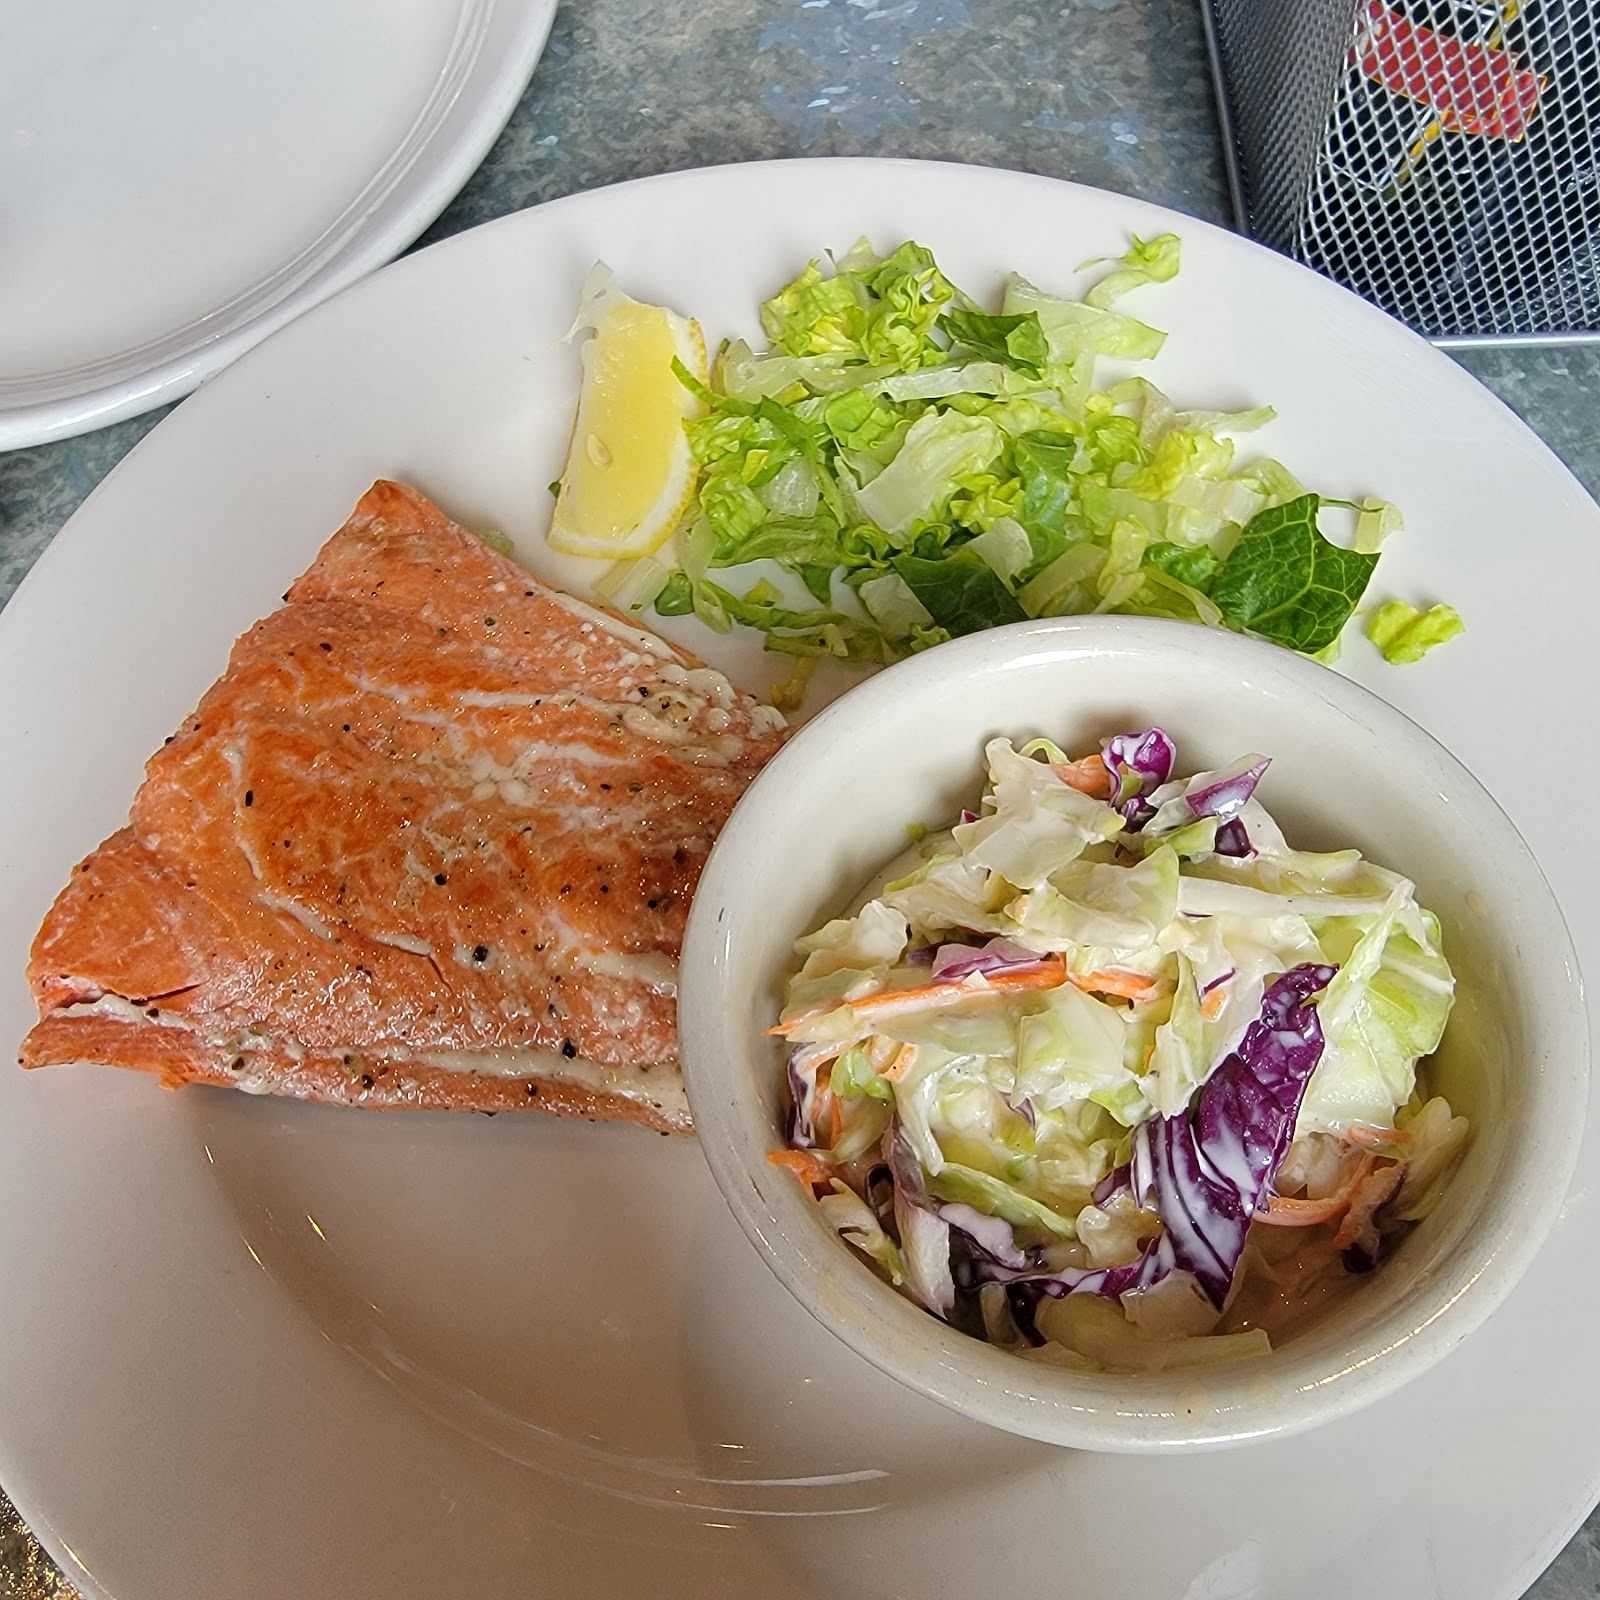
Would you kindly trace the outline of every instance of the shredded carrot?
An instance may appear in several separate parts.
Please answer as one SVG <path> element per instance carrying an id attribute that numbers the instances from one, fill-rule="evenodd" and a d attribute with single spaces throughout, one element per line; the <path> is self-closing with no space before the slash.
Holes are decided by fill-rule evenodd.
<path id="1" fill-rule="evenodd" d="M 1101 970 L 1085 975 L 1067 973 L 1068 981 L 1085 992 L 1106 994 L 1137 1001 L 1147 998 L 1156 992 L 1159 987 L 1157 980 L 1139 974 L 1110 970 Z"/>
<path id="2" fill-rule="evenodd" d="M 1112 794 L 1112 778 L 1100 754 L 1093 754 L 1073 763 L 1051 763 L 1051 770 L 1067 785 L 1093 798 L 1107 800 Z"/>
<path id="3" fill-rule="evenodd" d="M 1253 1220 L 1275 1226 L 1309 1226 L 1332 1220 L 1347 1210 L 1361 1185 L 1373 1169 L 1376 1160 L 1371 1153 L 1363 1153 L 1352 1174 L 1335 1193 L 1320 1199 L 1295 1199 L 1272 1195 L 1265 1211 L 1258 1211 Z"/>
<path id="4" fill-rule="evenodd" d="M 1382 1127 L 1361 1123 L 1352 1123 L 1343 1130 L 1341 1137 L 1345 1142 L 1364 1149 L 1379 1150 L 1389 1146 L 1402 1145 L 1408 1142 L 1409 1136 L 1407 1131 L 1392 1127 Z"/>
<path id="5" fill-rule="evenodd" d="M 867 1045 L 867 1057 L 873 1071 L 881 1074 L 884 1068 L 890 1064 L 900 1048 L 898 1042 L 884 1035 L 873 1035 Z"/>
<path id="6" fill-rule="evenodd" d="M 1219 984 L 1202 997 L 1200 1008 L 1202 1015 L 1208 1019 L 1214 1019 L 1220 1012 L 1225 1002 L 1226 992 L 1224 985 Z"/>
<path id="7" fill-rule="evenodd" d="M 827 1137 L 830 1148 L 838 1147 L 843 1129 L 843 1118 L 842 1103 L 839 1096 L 829 1091 L 825 1097 L 825 1114 L 827 1126 Z"/>
<path id="8" fill-rule="evenodd" d="M 880 1076 L 891 1082 L 899 1082 L 914 1064 L 917 1056 L 917 1049 L 915 1045 L 907 1043 L 901 1045 L 887 1065 L 881 1069 Z"/>
<path id="9" fill-rule="evenodd" d="M 831 1043 L 820 1043 L 799 1048 L 792 1058 L 795 1069 L 803 1074 L 809 1071 L 819 1072 L 836 1060 L 841 1051 L 841 1046 Z"/>
<path id="10" fill-rule="evenodd" d="M 1002 993 L 1059 987 L 1067 976 L 1061 956 L 1047 956 L 1037 967 L 993 973 L 979 983 L 953 982 L 877 992 L 829 1009 L 846 1009 L 863 1022 L 904 1012 L 943 1007 Z M 825 1012 L 811 1011 L 765 1030 L 768 1035 L 787 1036 Z"/>
<path id="11" fill-rule="evenodd" d="M 811 1185 L 828 1186 L 833 1176 L 832 1168 L 818 1157 L 809 1151 L 784 1148 L 769 1151 L 767 1157 L 769 1164 L 791 1171 L 802 1181 Z"/>
<path id="12" fill-rule="evenodd" d="M 1373 1220 L 1375 1213 L 1395 1195 L 1404 1179 L 1405 1168 L 1403 1164 L 1395 1163 L 1375 1170 L 1357 1187 L 1348 1210 L 1333 1241 L 1335 1248 L 1343 1250 L 1358 1244 L 1364 1245 L 1369 1254 L 1375 1254 L 1378 1247 L 1378 1235 Z"/>

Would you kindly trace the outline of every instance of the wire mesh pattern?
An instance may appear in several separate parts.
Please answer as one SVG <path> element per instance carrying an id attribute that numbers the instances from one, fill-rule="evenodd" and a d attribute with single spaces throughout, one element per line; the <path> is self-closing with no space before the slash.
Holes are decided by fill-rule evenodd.
<path id="1" fill-rule="evenodd" d="M 1236 205 L 1246 231 L 1345 284 L 1429 336 L 1450 343 L 1600 338 L 1600 0 L 1205 0 Z"/>

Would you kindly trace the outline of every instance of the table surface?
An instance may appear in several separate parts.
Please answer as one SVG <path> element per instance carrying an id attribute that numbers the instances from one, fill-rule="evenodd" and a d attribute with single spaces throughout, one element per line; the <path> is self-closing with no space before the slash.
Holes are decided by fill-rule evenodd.
<path id="1" fill-rule="evenodd" d="M 1231 220 L 1196 0 L 703 0 L 693 8 L 658 0 L 565 0 L 529 89 L 486 161 L 418 246 L 503 214 L 580 190 L 671 169 L 799 155 L 889 155 L 965 161 L 1050 174 L 1153 200 L 1211 221 Z M 164 414 L 163 410 L 76 439 L 0 455 L 0 606 L 84 497 Z M 1600 434 L 1584 395 L 1600 389 L 1600 349 L 1480 351 L 1459 358 L 1557 450 L 1592 493 L 1600 490 Z M 74 1595 L 0 1492 L 0 1600 L 69 1600 Z M 1600 1595 L 1600 1517 L 1597 1512 L 1529 1592 L 1530 1600 L 1596 1600 Z M 705 93 L 715 83 L 735 86 L 735 94 Z"/>

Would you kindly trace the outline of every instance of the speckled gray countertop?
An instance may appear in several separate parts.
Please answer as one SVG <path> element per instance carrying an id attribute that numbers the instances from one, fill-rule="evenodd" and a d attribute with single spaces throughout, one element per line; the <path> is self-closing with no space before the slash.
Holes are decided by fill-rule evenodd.
<path id="1" fill-rule="evenodd" d="M 1046 173 L 1131 194 L 1210 220 L 1228 221 L 1228 207 L 1196 0 L 703 0 L 689 7 L 652 0 L 563 0 L 544 58 L 505 132 L 467 186 L 420 242 L 426 244 L 488 219 L 573 192 L 665 170 L 794 155 L 891 155 L 967 161 Z M 0 455 L 0 605 L 83 498 L 164 414 L 160 411 L 74 440 Z M 1462 360 L 1558 451 L 1592 493 L 1600 489 L 1600 435 L 1588 397 L 1600 382 L 1600 349 L 1473 353 Z M 72 1596 L 0 1494 L 0 1600 Z M 1600 1516 L 1596 1514 L 1528 1594 L 1536 1600 L 1596 1600 L 1600 1595 Z"/>

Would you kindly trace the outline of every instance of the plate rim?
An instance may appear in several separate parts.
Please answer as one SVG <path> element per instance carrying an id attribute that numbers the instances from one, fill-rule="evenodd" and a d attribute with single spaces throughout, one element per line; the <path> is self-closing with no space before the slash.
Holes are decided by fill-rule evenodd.
<path id="1" fill-rule="evenodd" d="M 405 260 L 427 258 L 434 250 L 459 245 L 482 231 L 517 226 L 528 213 L 579 208 L 642 185 L 663 186 L 693 183 L 710 175 L 754 170 L 805 169 L 836 170 L 842 164 L 892 174 L 896 170 L 933 168 L 953 173 L 980 175 L 982 180 L 1017 180 L 1097 197 L 1135 210 L 1169 217 L 1184 227 L 1227 236 L 1233 249 L 1242 244 L 1271 257 L 1299 274 L 1310 270 L 1219 224 L 1150 201 L 1048 175 L 972 163 L 871 156 L 850 157 L 801 157 L 749 162 L 728 162 L 648 175 L 569 194 L 497 217 L 432 244 Z M 1383 325 L 1416 348 L 1428 351 L 1437 373 L 1441 361 L 1456 373 L 1453 381 L 1513 427 L 1523 446 L 1544 457 L 1552 482 L 1559 479 L 1572 501 L 1595 511 L 1595 502 L 1549 443 L 1534 431 L 1513 409 L 1444 352 L 1343 287 L 1312 273 L 1326 288 L 1356 304 L 1359 316 Z M 1516 1600 L 1560 1552 L 1600 1498 L 1600 1452 L 1598 1448 L 1580 1495 L 1565 1502 L 1566 1509 L 1508 1577 L 1504 1600 Z M 24 578 L 4 610 L 17 613 L 16 597 L 33 593 L 28 584 L 38 571 L 48 570 L 60 538 L 109 487 L 125 465 L 174 419 L 169 418 L 152 430 L 108 474 L 67 521 Z M 12 1496 L 14 1503 L 50 1553 L 88 1594 L 99 1593 L 70 1561 L 61 1561 L 64 1545 L 47 1519 L 34 1513 L 25 1497 Z M 307 320 L 332 312 L 332 299 L 326 299 L 306 313 Z M 0 646 L 17 630 L 0 619 Z M 403 271 L 406 263 L 397 261 L 381 271 Z M 253 350 L 233 365 L 247 369 Z M 279 329 L 261 339 L 264 346 Z"/>

